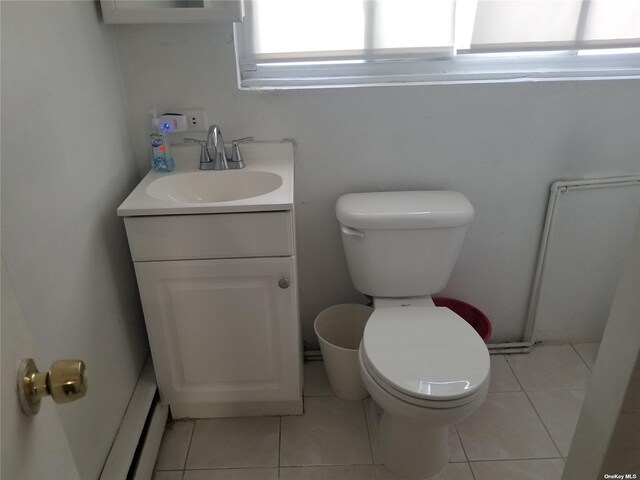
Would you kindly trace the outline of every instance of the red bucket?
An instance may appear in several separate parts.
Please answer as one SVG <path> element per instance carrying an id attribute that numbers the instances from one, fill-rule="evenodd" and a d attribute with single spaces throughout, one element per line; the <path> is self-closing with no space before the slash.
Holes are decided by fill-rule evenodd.
<path id="1" fill-rule="evenodd" d="M 492 332 L 492 327 L 490 321 L 486 315 L 477 308 L 463 301 L 445 297 L 432 297 L 434 304 L 439 307 L 447 307 L 468 322 L 476 331 L 487 344 Z"/>

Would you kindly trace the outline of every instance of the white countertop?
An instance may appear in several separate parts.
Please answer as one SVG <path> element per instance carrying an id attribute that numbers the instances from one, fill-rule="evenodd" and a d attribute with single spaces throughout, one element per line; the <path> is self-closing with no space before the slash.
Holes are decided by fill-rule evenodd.
<path id="1" fill-rule="evenodd" d="M 280 141 L 278 142 L 259 142 L 243 144 L 241 148 L 246 167 L 240 170 L 220 171 L 199 171 L 200 146 L 196 145 L 177 146 L 171 148 L 177 168 L 172 172 L 165 173 L 150 171 L 117 209 L 118 216 L 138 216 L 194 214 L 293 210 L 293 186 L 294 174 L 293 145 L 291 141 Z M 274 173 L 282 177 L 282 184 L 276 189 L 263 195 L 235 200 L 210 203 L 190 203 L 159 199 L 148 194 L 146 188 L 156 180 L 170 176 L 187 172 L 198 172 L 203 175 L 214 175 L 223 176 L 229 172 L 244 172 L 253 171 Z"/>

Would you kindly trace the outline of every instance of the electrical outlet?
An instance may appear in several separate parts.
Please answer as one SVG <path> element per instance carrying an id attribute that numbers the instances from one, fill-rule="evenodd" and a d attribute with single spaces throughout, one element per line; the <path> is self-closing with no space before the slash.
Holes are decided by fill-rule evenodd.
<path id="1" fill-rule="evenodd" d="M 177 113 L 185 115 L 187 120 L 187 131 L 207 131 L 209 127 L 207 118 L 206 113 L 203 109 L 189 109 L 184 108 L 180 109 L 174 109 L 173 113 Z"/>

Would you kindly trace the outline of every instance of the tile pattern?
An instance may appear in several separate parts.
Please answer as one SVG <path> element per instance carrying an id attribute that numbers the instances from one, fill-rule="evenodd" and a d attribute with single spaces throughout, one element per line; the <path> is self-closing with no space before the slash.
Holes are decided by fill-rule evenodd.
<path id="1" fill-rule="evenodd" d="M 230 469 L 208 470 L 186 470 L 184 474 L 183 480 L 278 480 L 278 468 L 249 468 L 247 469 Z"/>
<path id="2" fill-rule="evenodd" d="M 353 402 L 342 400 L 336 397 L 307 397 L 305 401 L 305 415 L 282 417 L 280 460 L 280 466 L 341 465 L 372 464 L 371 450 L 367 433 L 367 424 L 362 402 Z"/>
<path id="3" fill-rule="evenodd" d="M 345 479 L 354 480 L 376 480 L 374 465 L 367 465 L 365 466 L 327 466 L 305 467 L 284 467 L 280 469 L 280 480 L 341 480 Z"/>
<path id="4" fill-rule="evenodd" d="M 585 395 L 585 390 L 549 390 L 545 391 L 532 391 L 527 393 L 529 399 L 548 431 L 563 457 L 568 455 L 572 439 Z"/>
<path id="5" fill-rule="evenodd" d="M 395 480 L 395 476 L 381 465 L 377 428 L 381 411 L 370 398 L 360 402 L 348 402 L 335 397 L 328 384 L 322 362 L 305 363 L 305 412 L 304 416 L 215 419 L 173 422 L 167 426 L 156 465 L 155 480 Z M 537 346 L 529 355 L 495 355 L 491 357 L 492 376 L 488 398 L 477 412 L 450 429 L 450 464 L 435 480 L 560 479 L 564 463 L 562 457 L 567 455 L 598 344 Z"/>
<path id="6" fill-rule="evenodd" d="M 158 456 L 156 464 L 156 470 L 183 470 L 194 426 L 192 422 L 186 421 L 179 421 L 169 424 L 165 430 Z"/>
<path id="7" fill-rule="evenodd" d="M 187 469 L 237 468 L 248 467 L 278 467 L 280 424 L 279 417 L 249 417 L 247 418 L 226 418 L 198 420 L 195 426 L 186 464 Z"/>
<path id="8" fill-rule="evenodd" d="M 560 480 L 564 467 L 564 463 L 562 459 L 540 459 L 538 460 L 498 461 L 482 462 L 472 462 L 471 467 L 476 480 L 512 480 L 516 479 L 521 480 Z"/>
<path id="9" fill-rule="evenodd" d="M 572 345 L 579 355 L 591 370 L 593 370 L 597 356 L 600 344 L 591 342 L 592 343 L 577 343 Z"/>
<path id="10" fill-rule="evenodd" d="M 490 360 L 491 376 L 489 390 L 491 392 L 506 392 L 521 391 L 522 389 L 518 381 L 506 360 L 506 355 L 491 355 Z"/>
<path id="11" fill-rule="evenodd" d="M 547 431 L 524 392 L 504 392 L 500 393 L 489 393 L 483 405 L 470 417 L 456 425 L 469 460 L 500 460 L 524 458 L 540 458 L 559 457 L 560 455 Z"/>
<path id="12" fill-rule="evenodd" d="M 507 360 L 524 390 L 569 389 L 585 389 L 590 375 L 590 370 L 571 345 L 538 345 L 533 347 L 529 354 L 508 355 Z"/>
<path id="13" fill-rule="evenodd" d="M 153 475 L 152 480 L 183 480 L 183 473 L 182 469 L 177 471 L 156 471 Z"/>
<path id="14" fill-rule="evenodd" d="M 429 480 L 474 480 L 469 465 L 465 463 L 450 463 L 443 472 Z M 405 478 L 396 476 L 391 473 L 382 466 L 377 466 L 376 469 L 377 480 L 405 480 Z"/>

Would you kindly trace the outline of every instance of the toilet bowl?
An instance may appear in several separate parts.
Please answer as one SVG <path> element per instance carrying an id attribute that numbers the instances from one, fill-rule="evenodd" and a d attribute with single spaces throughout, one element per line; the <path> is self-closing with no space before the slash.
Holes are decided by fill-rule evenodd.
<path id="1" fill-rule="evenodd" d="M 374 311 L 367 323 L 359 350 L 360 374 L 367 390 L 383 411 L 379 421 L 379 444 L 384 465 L 394 474 L 411 479 L 428 479 L 440 473 L 448 463 L 448 438 L 449 426 L 471 415 L 485 399 L 489 382 L 489 355 L 485 343 L 468 323 L 449 309 L 435 306 L 430 297 L 445 286 L 461 247 L 468 223 L 473 217 L 473 207 L 462 194 L 447 192 L 385 192 L 343 195 L 336 203 L 336 213 L 340 222 L 349 272 L 356 288 L 374 298 Z"/>
<path id="2" fill-rule="evenodd" d="M 379 432 L 383 462 L 390 471 L 408 478 L 423 479 L 435 476 L 445 468 L 449 460 L 448 443 L 449 426 L 464 419 L 475 411 L 486 397 L 489 381 L 489 363 L 488 352 L 483 341 L 468 323 L 447 308 L 434 306 L 385 308 L 375 310 L 368 322 L 359 351 L 360 372 L 366 389 L 384 412 L 380 421 Z"/>

